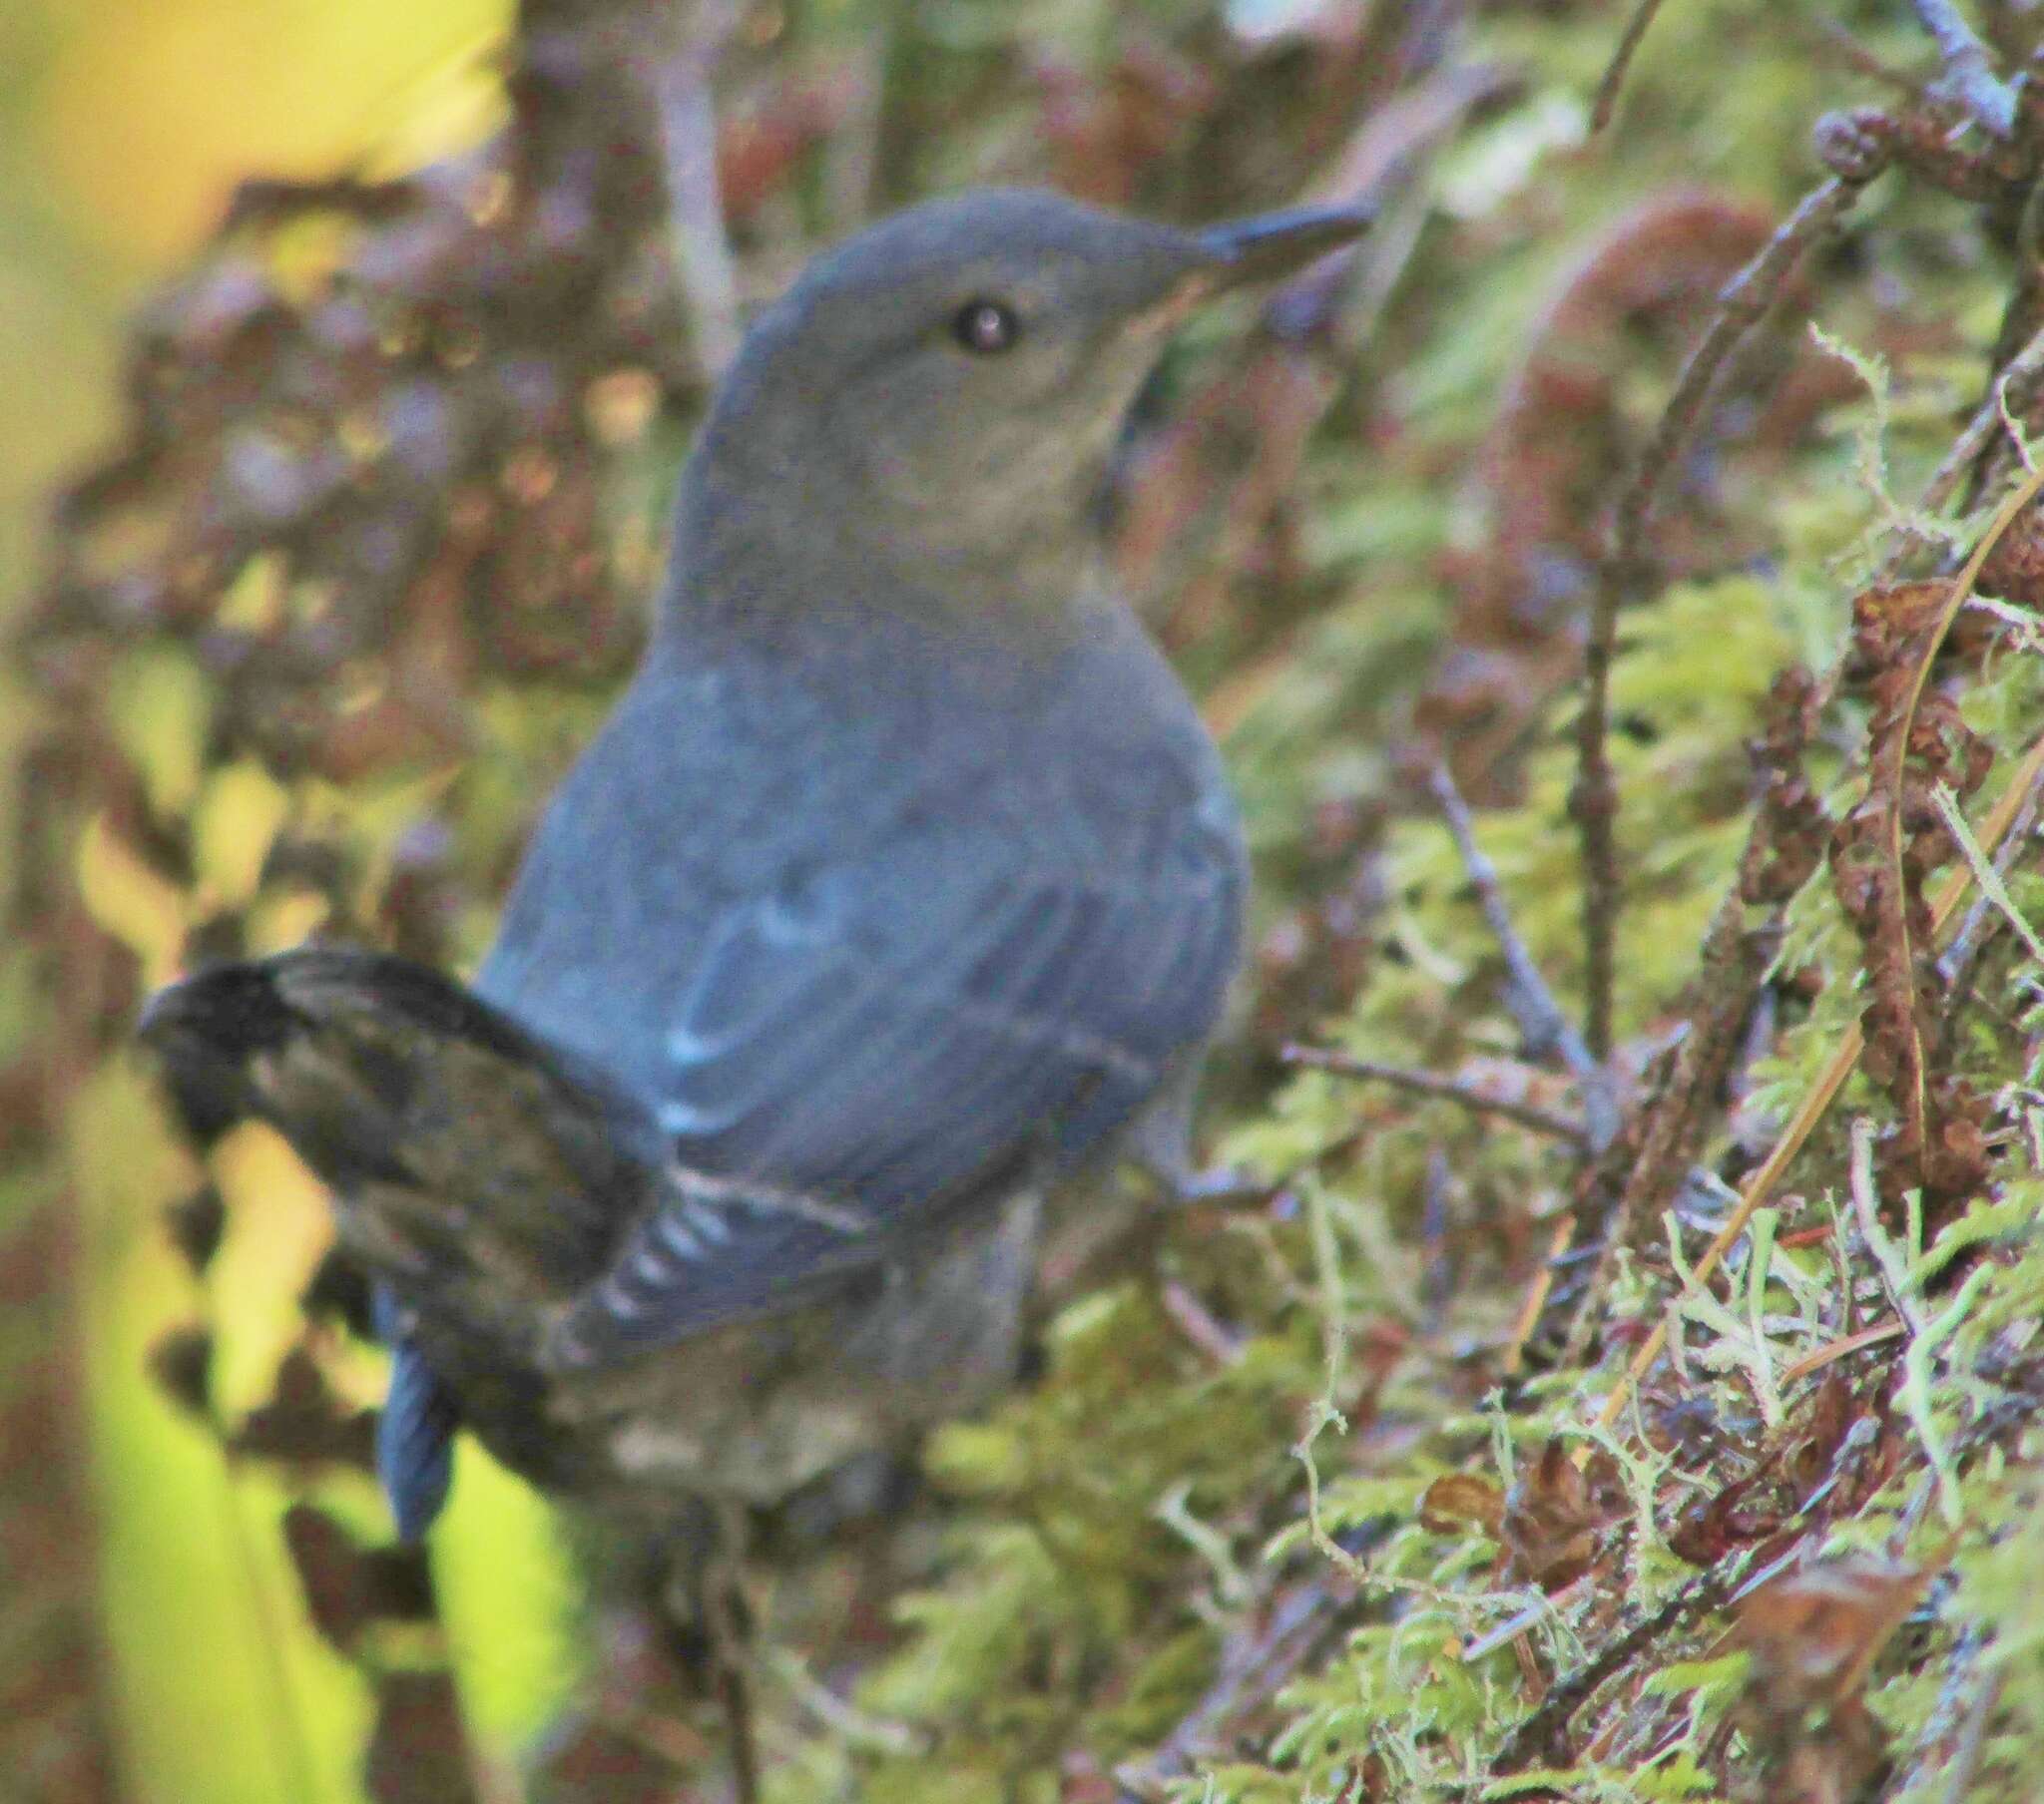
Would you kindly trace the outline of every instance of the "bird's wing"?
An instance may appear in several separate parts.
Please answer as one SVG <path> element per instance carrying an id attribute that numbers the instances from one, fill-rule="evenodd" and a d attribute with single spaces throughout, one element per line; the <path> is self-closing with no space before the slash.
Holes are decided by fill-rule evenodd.
<path id="1" fill-rule="evenodd" d="M 777 1306 L 816 1277 L 884 1258 L 890 1229 L 964 1194 L 1071 1162 L 1129 1120 L 1158 1089 L 1170 1061 L 1210 1032 L 1236 959 L 1244 881 L 1231 827 L 1187 810 L 1159 856 L 1154 819 L 1131 829 L 1152 841 L 1152 855 L 1099 870 L 1023 855 L 985 833 L 932 839 L 926 859 L 890 855 L 884 867 L 816 871 L 723 913 L 675 1010 L 652 1100 L 683 1164 L 673 1194 L 627 1238 L 610 1274 L 578 1303 L 558 1346 L 567 1363 L 594 1363 Z"/>

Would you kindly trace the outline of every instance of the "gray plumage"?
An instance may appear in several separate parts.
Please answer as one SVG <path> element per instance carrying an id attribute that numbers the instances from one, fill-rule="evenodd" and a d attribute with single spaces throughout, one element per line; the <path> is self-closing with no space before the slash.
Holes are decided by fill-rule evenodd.
<path id="1" fill-rule="evenodd" d="M 1013 1184 L 1030 1164 L 1065 1169 L 1133 1116 L 1212 1026 L 1237 955 L 1243 882 L 1242 845 L 1211 743 L 1141 630 L 1112 604 L 1086 610 L 1066 643 L 1014 655 L 966 628 L 944 633 L 846 603 L 845 616 L 783 648 L 708 623 L 671 623 L 622 708 L 549 810 L 477 990 L 548 1037 L 603 1063 L 651 1105 L 685 1164 L 815 1195 L 866 1212 L 880 1232 L 848 1236 L 792 1213 L 740 1222 L 714 1261 L 674 1260 L 653 1280 L 628 1263 L 584 1315 L 585 1345 L 643 1344 L 769 1307 L 819 1269 L 881 1257 L 893 1231 L 981 1184 Z"/>
<path id="2" fill-rule="evenodd" d="M 1277 216 L 1199 234 L 1128 221 L 1037 193 L 993 192 L 934 203 L 886 222 L 818 261 L 755 326 L 719 394 L 682 484 L 670 574 L 643 669 L 546 811 L 473 991 L 490 1007 L 470 1020 L 428 983 L 363 970 L 345 978 L 352 1022 L 386 984 L 401 1066 L 427 1089 L 451 1047 L 484 1035 L 505 1078 L 537 1066 L 571 1138 L 609 1120 L 637 1162 L 561 1212 L 600 1256 L 546 1294 L 515 1354 L 531 1371 L 479 1411 L 501 1449 L 515 1410 L 606 1424 L 609 1455 L 521 1462 L 544 1477 L 671 1439 L 700 1385 L 666 1392 L 668 1415 L 632 1422 L 604 1374 L 714 1345 L 759 1413 L 799 1362 L 762 1356 L 743 1328 L 806 1312 L 820 1340 L 880 1347 L 868 1369 L 918 1401 L 874 1406 L 887 1435 L 978 1392 L 941 1382 L 973 1281 L 1025 1288 L 1034 1216 L 1012 1201 L 1122 1142 L 1146 1114 L 1167 1124 L 1147 1144 L 1168 1165 L 1184 1092 L 1238 962 L 1246 875 L 1242 837 L 1216 751 L 1184 690 L 1108 579 L 1093 519 L 1110 443 L 1165 330 L 1206 291 L 1294 266 L 1362 228 L 1352 214 Z M 496 1301 L 473 1273 L 423 1279 L 390 1255 L 380 1269 L 418 1326 L 404 1363 L 408 1425 L 391 1488 L 414 1523 L 438 1506 L 437 1381 L 477 1419 L 477 1359 L 434 1310 L 433 1283 L 472 1299 L 455 1316 L 482 1320 Z M 315 1141 L 271 1055 L 250 1094 L 302 1147 Z M 1011 1364 L 1018 1296 L 988 1296 L 978 1366 Z M 331 1061 L 353 1058 L 321 1021 L 332 972 L 284 1008 Z M 464 1117 L 439 1106 L 383 1124 L 400 1136 Z M 690 1482 L 717 1488 L 721 1456 L 703 1434 Z M 833 1426 L 790 1464 L 806 1473 L 844 1438 Z M 458 1259 L 450 1234 L 427 1266 Z"/>

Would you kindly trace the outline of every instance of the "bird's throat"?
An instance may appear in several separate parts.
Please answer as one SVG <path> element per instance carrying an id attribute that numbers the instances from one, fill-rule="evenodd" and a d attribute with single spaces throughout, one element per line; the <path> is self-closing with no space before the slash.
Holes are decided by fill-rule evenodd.
<path id="1" fill-rule="evenodd" d="M 706 443 L 684 481 L 668 587 L 661 604 L 661 628 L 722 621 L 782 627 L 791 619 L 859 614 L 896 617 L 973 637 L 988 636 L 1052 650 L 1068 643 L 1106 587 L 1104 542 L 1090 498 L 1093 481 L 1079 476 L 987 509 L 965 495 L 905 503 L 901 498 L 823 492 L 794 476 L 797 464 L 730 466 Z"/>

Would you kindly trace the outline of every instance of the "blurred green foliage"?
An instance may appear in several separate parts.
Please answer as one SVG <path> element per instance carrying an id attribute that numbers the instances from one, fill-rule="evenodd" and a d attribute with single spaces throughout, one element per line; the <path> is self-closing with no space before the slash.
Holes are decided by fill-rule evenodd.
<path id="1" fill-rule="evenodd" d="M 1787 1410 L 1811 1410 L 1820 1377 L 1783 1375 L 1841 1334 L 1827 1244 L 1749 1241 L 1728 1292 L 1691 1306 L 1677 1348 L 1700 1443 L 1584 1427 L 1703 1239 L 1707 1197 L 1637 1231 L 1611 1276 L 1602 1358 L 1500 1391 L 1498 1357 L 1577 1172 L 1555 1145 L 1501 1121 L 1312 1073 L 1278 1082 L 1270 1048 L 1294 1033 L 1408 1067 L 1496 1074 L 1562 1106 L 1563 1086 L 1519 1066 L 1496 953 L 1441 825 L 1410 807 L 1396 748 L 1428 728 L 1447 740 L 1529 947 L 1567 1004 L 1582 1001 L 1570 681 L 1601 520 L 1718 288 L 1818 176 L 1809 130 L 1825 109 L 1890 97 L 1875 68 L 1930 69 L 1906 7 L 1668 0 L 1603 137 L 1587 115 L 1620 18 L 1604 5 L 1366 8 L 1083 0 L 1013 6 L 838 2 L 744 8 L 727 114 L 727 189 L 781 144 L 734 230 L 750 298 L 867 207 L 971 179 L 1026 176 L 1181 213 L 1280 201 L 1327 177 L 1399 96 L 1371 92 L 1354 51 L 1440 34 L 1434 67 L 1496 67 L 1497 89 L 1434 138 L 1416 131 L 1362 293 L 1303 359 L 1243 310 L 1190 330 L 1133 445 L 1124 520 L 1150 499 L 1201 557 L 1147 561 L 1161 628 L 1224 726 L 1262 874 L 1256 999 L 1225 1078 L 1220 1150 L 1273 1178 L 1271 1205 L 1174 1222 L 1156 1269 L 1081 1296 L 1048 1327 L 1040 1380 L 928 1449 L 937 1534 L 881 1654 L 846 1661 L 822 1628 L 769 1642 L 760 1675 L 768 1796 L 780 1804 L 1109 1798 L 1121 1762 L 1138 1794 L 1232 1801 L 1543 1795 L 1491 1767 L 1539 1691 L 1696 1581 L 1671 1545 L 1683 1504 L 1724 1490 Z M 1665 1052 L 1752 819 L 1747 749 L 1783 668 L 1840 664 L 1871 533 L 1913 497 L 1978 395 L 2012 278 L 2007 223 L 1911 177 L 1874 185 L 1792 303 L 1890 371 L 1884 402 L 1792 325 L 1762 340 L 1675 481 L 1657 533 L 1671 581 L 1627 622 L 1614 689 L 1623 899 L 1618 1019 L 1631 1078 Z M 158 1210 L 195 1180 L 137 1073 L 112 1053 L 72 1089 L 59 1160 L 87 1223 L 77 1305 L 89 1358 L 101 1580 L 131 1795 L 189 1803 L 356 1796 L 370 1685 L 314 1633 L 275 1530 L 284 1503 L 307 1492 L 370 1541 L 381 1509 L 361 1476 L 283 1476 L 177 1413 L 145 1372 L 163 1329 L 196 1316 L 219 1326 L 215 1402 L 233 1420 L 266 1395 L 323 1242 L 323 1200 L 269 1138 L 239 1135 L 216 1162 L 231 1227 L 203 1290 L 165 1244 Z M 196 239 L 233 173 L 408 168 L 499 124 L 489 4 L 49 4 L 0 37 L 0 598 L 25 591 L 36 495 L 112 427 L 113 319 Z M 330 894 L 270 858 L 297 838 L 338 844 L 360 919 L 405 883 L 422 825 L 445 836 L 440 950 L 471 959 L 533 807 L 598 718 L 615 670 L 451 668 L 462 742 L 405 746 L 352 781 L 217 742 L 215 680 L 188 637 L 137 628 L 103 671 L 104 718 L 141 801 L 76 822 L 65 852 L 90 916 L 148 983 L 226 918 L 250 949 L 290 942 L 336 914 Z M 1878 1552 L 1943 1574 L 1872 1692 L 1899 1798 L 1941 1797 L 1960 1714 L 1993 1685 L 1981 1796 L 2028 1798 L 2044 1732 L 2031 1586 L 2039 1443 L 2025 1416 L 2044 1281 L 2024 1087 L 2035 1085 L 2036 1003 L 2011 936 L 1993 953 L 1951 1059 L 2005 1113 L 2006 1162 L 1896 1286 L 1855 1270 L 1849 1311 L 1937 1314 L 1940 1261 L 1968 1263 L 1965 1319 L 1912 1337 L 1880 1415 L 1894 1467 L 1810 1536 L 1802 1555 Z M 377 1643 L 376 1660 L 455 1667 L 492 1796 L 577 1685 L 590 1638 L 546 1510 L 468 1449 L 434 1562 L 444 1623 Z M 1719 1600 L 1642 1654 L 1628 1698 L 1545 1795 L 1605 1800 L 1780 1795 L 1724 1752 L 1765 1739 Z M 1821 873 L 1793 902 L 1778 967 L 1782 1026 L 1709 1140 L 1707 1166 L 1741 1172 L 1859 1015 L 1858 942 Z M 1588 1588 L 1551 1597 L 1472 1524 L 1429 1519 L 1422 1500 L 1442 1473 L 1523 1480 L 1552 1438 L 1604 1454 L 1629 1532 Z M 644 587 L 693 399 L 667 377 L 602 469 L 604 572 Z M 1974 819 L 2044 719 L 2034 629 L 1954 678 L 1998 761 Z M 1235 471 L 1201 492 L 1157 448 L 1272 453 L 1301 393 L 1317 428 L 1282 496 L 1231 535 Z M 1772 1227 L 1808 1232 L 1849 1209 L 1844 1122 L 1888 1104 L 1860 1077 L 1807 1153 Z M 255 558 L 220 576 L 210 619 L 256 638 L 323 605 L 292 570 Z M 1827 711 L 1802 767 L 1836 810 L 1864 786 L 1866 700 L 1848 692 Z M 376 1396 L 377 1357 L 324 1330 L 323 1369 L 351 1404 Z M 0 760 L 13 810 L 38 698 L 0 693 Z M 0 1050 L 35 1031 L 25 955 L 0 954 Z M 384 641 L 345 670 L 369 713 L 409 649 Z M 316 294 L 342 230 L 299 238 L 292 280 Z M 1323 96 L 1343 84 L 1372 103 L 1331 133 Z M 2015 905 L 2044 920 L 2035 862 L 2011 875 Z M 1323 391 L 1299 376 L 1332 343 Z"/>

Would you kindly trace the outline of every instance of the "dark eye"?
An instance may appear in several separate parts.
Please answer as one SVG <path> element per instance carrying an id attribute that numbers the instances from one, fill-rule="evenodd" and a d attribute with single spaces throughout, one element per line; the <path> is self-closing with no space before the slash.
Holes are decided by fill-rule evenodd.
<path id="1" fill-rule="evenodd" d="M 966 303 L 954 316 L 952 323 L 953 335 L 961 346 L 975 354 L 983 355 L 1000 353 L 1010 348 L 1019 336 L 1020 322 L 1013 308 L 998 300 L 977 298 Z"/>

